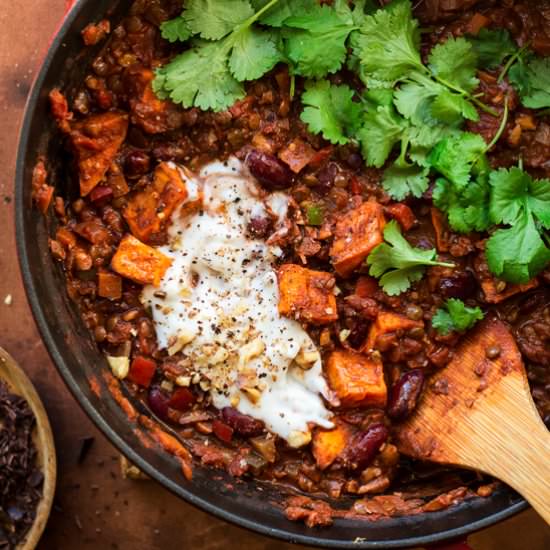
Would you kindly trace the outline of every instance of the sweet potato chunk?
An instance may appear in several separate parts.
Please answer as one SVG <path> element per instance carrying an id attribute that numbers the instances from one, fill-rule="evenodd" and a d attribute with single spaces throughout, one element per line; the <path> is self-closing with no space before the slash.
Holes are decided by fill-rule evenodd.
<path id="1" fill-rule="evenodd" d="M 338 318 L 335 295 L 333 291 L 334 279 L 329 273 L 315 271 L 293 264 L 286 264 L 281 266 L 278 272 L 278 279 L 280 295 L 278 310 L 281 315 L 319 325 L 331 323 Z"/>
<path id="2" fill-rule="evenodd" d="M 122 295 L 122 278 L 115 274 L 107 271 L 100 271 L 98 274 L 98 294 L 100 297 L 107 298 L 111 300 L 118 300 Z"/>
<path id="3" fill-rule="evenodd" d="M 130 101 L 132 123 L 137 125 L 148 134 L 156 134 L 174 130 L 182 126 L 184 119 L 184 112 L 171 101 L 159 99 L 152 89 L 152 82 L 155 76 L 153 71 L 149 69 L 141 67 L 133 67 L 127 70 L 126 81 L 131 88 L 133 88 Z"/>
<path id="4" fill-rule="evenodd" d="M 372 250 L 375 247 L 383 241 L 383 230 L 385 223 L 382 206 L 375 202 L 367 202 L 348 212 L 337 222 L 335 230 L 335 238 L 330 253 L 333 265 L 337 273 L 343 277 L 349 276 L 353 270 L 361 264 Z"/>
<path id="5" fill-rule="evenodd" d="M 101 182 L 125 139 L 128 127 L 128 116 L 122 113 L 114 112 L 108 112 L 89 116 L 83 120 L 71 125 L 70 138 L 78 163 L 80 178 L 80 191 L 82 196 L 88 195 L 92 189 Z"/>
<path id="6" fill-rule="evenodd" d="M 312 452 L 318 467 L 323 470 L 330 466 L 345 450 L 352 436 L 352 430 L 350 426 L 342 421 L 337 420 L 335 428 L 328 430 L 318 428 L 313 432 L 312 447 Z"/>
<path id="7" fill-rule="evenodd" d="M 122 240 L 112 260 L 111 265 L 112 269 L 122 276 L 141 284 L 152 284 L 157 286 L 168 268 L 171 264 L 171 259 L 167 257 L 158 250 L 143 243 L 131 235 L 126 235 Z"/>
<path id="8" fill-rule="evenodd" d="M 310 163 L 317 153 L 309 144 L 298 138 L 296 138 L 285 148 L 279 152 L 278 157 L 296 174 L 297 174 Z"/>
<path id="9" fill-rule="evenodd" d="M 438 252 L 448 252 L 450 244 L 449 243 L 449 230 L 444 216 L 442 212 L 436 208 L 432 207 L 430 210 L 432 224 L 434 228 L 436 239 L 436 246 Z"/>
<path id="10" fill-rule="evenodd" d="M 387 390 L 385 382 L 382 362 L 378 359 L 350 350 L 341 349 L 332 352 L 327 361 L 325 370 L 329 384 L 340 400 L 341 406 L 346 408 L 355 407 L 384 407 L 387 399 Z"/>
<path id="11" fill-rule="evenodd" d="M 376 320 L 371 325 L 367 339 L 364 345 L 362 346 L 361 351 L 365 352 L 373 350 L 377 347 L 377 341 L 381 336 L 400 331 L 405 331 L 417 327 L 423 327 L 424 325 L 422 320 L 416 321 L 395 313 L 387 312 L 378 312 Z"/>
<path id="12" fill-rule="evenodd" d="M 174 211 L 188 196 L 187 190 L 180 171 L 174 163 L 164 162 L 157 166 L 152 183 L 142 190 L 135 193 L 129 200 L 123 214 L 130 228 L 133 235 L 142 241 L 156 243 L 160 232 Z"/>
<path id="13" fill-rule="evenodd" d="M 499 292 L 497 289 L 497 280 L 488 278 L 481 281 L 481 286 L 484 293 L 485 302 L 489 303 L 496 304 L 501 302 L 514 295 L 528 291 L 539 286 L 539 282 L 536 278 L 524 284 L 507 284 L 503 290 Z"/>

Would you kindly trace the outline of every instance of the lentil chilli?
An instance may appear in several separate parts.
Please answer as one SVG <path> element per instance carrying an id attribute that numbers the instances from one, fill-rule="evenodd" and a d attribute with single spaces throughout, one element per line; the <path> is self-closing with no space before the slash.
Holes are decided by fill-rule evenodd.
<path id="1" fill-rule="evenodd" d="M 215 1 L 203 13 L 195 1 L 157 0 L 136 0 L 127 16 L 113 30 L 106 20 L 83 30 L 85 45 L 103 44 L 80 87 L 69 95 L 57 88 L 50 92 L 51 111 L 78 175 L 78 199 L 58 195 L 47 176 L 47 158 L 37 161 L 32 184 L 36 207 L 58 221 L 49 248 L 66 276 L 67 289 L 114 377 L 162 423 L 168 424 L 198 461 L 231 473 L 292 487 L 303 495 L 289 502 L 286 516 L 313 525 L 326 525 L 334 511 L 308 499 L 313 495 L 352 500 L 350 514 L 391 515 L 441 509 L 461 499 L 491 494 L 491 482 L 464 471 L 437 468 L 401 457 L 392 441 L 392 428 L 413 414 L 432 375 L 455 359 L 460 340 L 483 318 L 498 317 L 514 337 L 528 372 L 533 397 L 546 424 L 550 424 L 550 252 L 549 97 L 540 81 L 549 76 L 550 27 L 537 10 L 550 11 L 549 1 L 534 7 L 518 1 L 421 2 L 414 9 L 408 0 L 385 2 L 238 0 L 230 13 Z M 488 358 L 499 357 L 494 345 L 484 351 Z M 430 32 L 418 32 L 420 23 L 430 24 Z"/>

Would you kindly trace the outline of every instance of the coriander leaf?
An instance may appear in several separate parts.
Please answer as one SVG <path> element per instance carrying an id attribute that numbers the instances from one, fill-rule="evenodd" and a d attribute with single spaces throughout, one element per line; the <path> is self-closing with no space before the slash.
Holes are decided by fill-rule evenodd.
<path id="1" fill-rule="evenodd" d="M 413 158 L 413 153 L 411 150 L 410 157 L 416 162 L 424 166 L 429 166 L 427 159 L 428 149 L 431 149 L 445 137 L 452 135 L 455 131 L 454 129 L 440 125 L 429 125 L 425 124 L 420 126 L 411 126 L 406 133 L 409 141 L 416 154 L 421 154 L 424 162 L 419 162 Z"/>
<path id="2" fill-rule="evenodd" d="M 231 71 L 238 81 L 253 80 L 259 78 L 274 67 L 278 62 L 283 60 L 283 56 L 278 47 L 275 34 L 266 30 L 262 30 L 252 27 L 248 27 L 245 29 L 241 30 L 235 34 L 229 65 Z"/>
<path id="3" fill-rule="evenodd" d="M 462 38 L 449 38 L 442 44 L 436 45 L 432 50 L 429 57 L 429 65 L 432 72 L 436 77 L 449 84 L 466 92 L 471 92 L 478 86 L 479 82 L 476 76 L 477 58 L 470 42 Z"/>
<path id="4" fill-rule="evenodd" d="M 374 87 L 392 87 L 395 82 L 404 79 L 413 70 L 425 71 L 421 61 L 419 50 L 419 39 L 418 23 L 412 16 L 411 3 L 407 0 L 399 0 L 394 2 L 386 8 L 366 17 L 356 39 L 358 53 L 368 81 Z"/>
<path id="5" fill-rule="evenodd" d="M 459 192 L 452 183 L 441 178 L 436 181 L 433 192 L 433 197 L 434 205 L 448 215 L 449 224 L 453 230 L 462 233 L 468 233 L 474 231 L 481 231 L 485 230 L 490 226 L 489 211 L 489 191 L 487 183 L 481 179 L 476 181 L 470 182 L 468 186 Z"/>
<path id="6" fill-rule="evenodd" d="M 392 107 L 393 103 L 393 91 L 388 89 L 375 89 L 371 90 L 368 90 L 363 93 L 362 98 L 364 104 L 367 108 L 367 110 L 376 110 L 379 106 L 386 107 Z"/>
<path id="7" fill-rule="evenodd" d="M 434 100 L 431 107 L 431 114 L 437 119 L 448 124 L 459 124 L 464 119 L 475 121 L 479 121 L 479 114 L 473 105 L 462 95 L 444 89 Z"/>
<path id="8" fill-rule="evenodd" d="M 445 89 L 442 86 L 421 74 L 413 74 L 410 80 L 404 83 L 394 92 L 394 100 L 396 108 L 400 113 L 414 124 L 419 126 L 423 124 L 434 122 L 431 113 L 431 101 Z"/>
<path id="9" fill-rule="evenodd" d="M 426 266 L 439 265 L 452 268 L 455 265 L 436 261 L 436 249 L 426 250 L 412 247 L 402 235 L 397 222 L 393 220 L 386 225 L 384 232 L 385 242 L 377 246 L 368 256 L 367 263 L 370 267 L 369 274 L 380 279 L 380 283 L 384 291 L 389 295 L 396 295 L 408 289 L 412 282 L 418 281 L 422 276 Z"/>
<path id="10" fill-rule="evenodd" d="M 507 229 L 500 229 L 495 232 L 486 243 L 486 255 L 490 271 L 497 276 L 509 282 L 518 284 L 526 283 L 544 269 L 550 260 L 550 250 L 545 245 L 536 227 L 532 214 L 528 210 L 524 210 L 513 226 Z"/>
<path id="11" fill-rule="evenodd" d="M 203 38 L 209 40 L 217 40 L 222 38 L 231 32 L 239 25 L 254 15 L 254 12 L 248 0 L 188 0 L 183 16 L 189 28 L 193 34 L 198 34 Z"/>
<path id="12" fill-rule="evenodd" d="M 492 189 L 491 198 L 490 213 L 492 221 L 496 223 L 513 224 L 516 220 L 522 208 L 526 206 L 525 202 L 532 179 L 529 174 L 516 167 L 509 169 L 502 169 L 492 172 L 489 179 Z"/>
<path id="13" fill-rule="evenodd" d="M 535 180 L 527 173 L 516 167 L 509 169 L 501 169 L 490 174 L 490 183 L 492 188 L 491 201 L 491 220 L 496 223 L 513 224 L 520 214 L 522 210 L 526 209 L 533 213 L 545 228 L 550 228 L 550 180 Z"/>
<path id="14" fill-rule="evenodd" d="M 293 7 L 291 16 L 284 21 L 285 26 L 309 31 L 313 33 L 326 33 L 343 26 L 352 26 L 353 22 L 352 13 L 346 3 L 339 3 L 339 10 L 333 7 L 325 4 L 321 5 L 314 2 L 308 6 Z"/>
<path id="15" fill-rule="evenodd" d="M 184 42 L 190 38 L 192 34 L 191 30 L 182 16 L 163 22 L 160 27 L 162 37 L 172 43 L 179 41 Z"/>
<path id="16" fill-rule="evenodd" d="M 327 5 L 320 5 L 315 3 L 310 7 L 299 9 L 293 9 L 293 15 L 285 20 L 285 51 L 288 58 L 293 64 L 294 73 L 302 76 L 320 78 L 335 72 L 341 68 L 345 60 L 347 52 L 346 41 L 350 32 L 355 28 L 351 11 L 346 7 L 347 12 L 342 9 L 338 11 Z"/>
<path id="17" fill-rule="evenodd" d="M 291 16 L 293 12 L 293 9 L 301 8 L 303 6 L 309 6 L 313 4 L 314 0 L 279 0 L 277 3 L 260 16 L 260 22 L 266 25 L 274 27 L 282 27 L 285 20 Z M 261 9 L 268 4 L 270 0 L 251 0 L 252 5 L 256 13 Z"/>
<path id="18" fill-rule="evenodd" d="M 432 319 L 432 325 L 441 335 L 446 335 L 453 331 L 462 332 L 467 330 L 485 317 L 482 311 L 479 307 L 470 308 L 466 306 L 461 300 L 452 298 L 447 300 L 443 308 L 438 309 Z"/>
<path id="19" fill-rule="evenodd" d="M 377 5 L 376 0 L 354 0 L 354 6 L 352 12 L 353 21 L 355 25 L 359 26 L 363 24 L 366 16 L 371 14 L 378 10 L 380 5 Z M 345 3 L 345 1 L 341 3 Z"/>
<path id="20" fill-rule="evenodd" d="M 291 29 L 285 32 L 285 52 L 288 59 L 292 62 L 294 74 L 310 78 L 322 78 L 339 70 L 342 66 L 347 53 L 346 40 L 350 30 L 341 27 L 325 34 L 308 32 L 303 30 Z"/>
<path id="21" fill-rule="evenodd" d="M 412 283 L 416 282 L 422 279 L 425 269 L 420 266 L 412 266 L 404 268 L 392 270 L 387 272 L 380 278 L 379 283 L 385 293 L 391 296 L 397 295 L 402 293 L 409 289 Z"/>
<path id="22" fill-rule="evenodd" d="M 409 195 L 416 197 L 421 197 L 428 188 L 429 184 L 428 175 L 429 169 L 425 168 L 413 163 L 408 163 L 397 159 L 395 163 L 384 171 L 382 183 L 384 190 L 394 199 L 400 201 Z"/>
<path id="23" fill-rule="evenodd" d="M 432 326 L 439 334 L 443 335 L 447 335 L 454 330 L 454 326 L 453 321 L 449 313 L 445 310 L 440 308 L 436 312 L 432 318 Z"/>
<path id="24" fill-rule="evenodd" d="M 361 144 L 363 156 L 368 166 L 381 167 L 387 159 L 391 151 L 396 144 L 401 141 L 404 132 L 408 126 L 408 122 L 400 117 L 391 106 L 379 106 L 374 110 L 368 110 L 364 117 L 364 126 L 357 132 L 357 137 Z"/>
<path id="25" fill-rule="evenodd" d="M 530 183 L 529 194 L 527 202 L 530 209 L 540 222 L 546 229 L 550 229 L 550 180 L 546 179 L 542 179 L 540 180 L 534 180 Z"/>
<path id="26" fill-rule="evenodd" d="M 468 38 L 478 58 L 480 68 L 495 68 L 502 64 L 505 58 L 512 55 L 517 52 L 517 47 L 511 38 L 509 31 L 503 29 L 493 30 L 484 28 L 480 30 L 477 36 Z"/>
<path id="27" fill-rule="evenodd" d="M 333 86 L 327 80 L 315 82 L 307 82 L 301 98 L 302 103 L 306 106 L 301 115 L 301 120 L 305 122 L 312 133 L 321 133 L 325 139 L 334 144 L 346 144 L 359 128 L 361 115 L 363 108 L 360 103 L 353 102 L 354 91 L 346 85 Z"/>
<path id="28" fill-rule="evenodd" d="M 517 87 L 524 106 L 533 109 L 537 109 L 550 107 L 550 58 L 534 58 L 526 64 L 521 60 L 510 69 L 509 76 L 510 81 Z"/>
<path id="29" fill-rule="evenodd" d="M 175 102 L 181 104 L 187 108 L 196 106 L 204 110 L 220 111 L 228 108 L 236 101 L 245 96 L 245 91 L 242 85 L 230 74 L 227 58 L 231 45 L 226 39 L 218 42 L 195 41 L 190 49 L 177 56 L 169 63 L 158 70 L 153 85 L 154 91 L 169 97 Z"/>
<path id="30" fill-rule="evenodd" d="M 436 145 L 431 154 L 429 159 L 432 167 L 460 188 L 465 187 L 469 182 L 474 164 L 477 163 L 484 154 L 486 150 L 486 144 L 481 135 L 464 132 L 459 133 L 461 134 L 449 136 Z"/>

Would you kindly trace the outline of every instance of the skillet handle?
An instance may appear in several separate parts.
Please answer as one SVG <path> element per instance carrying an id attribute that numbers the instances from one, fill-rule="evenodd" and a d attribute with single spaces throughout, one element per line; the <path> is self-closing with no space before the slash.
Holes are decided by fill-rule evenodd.
<path id="1" fill-rule="evenodd" d="M 450 542 L 432 545 L 425 550 L 473 550 L 468 543 L 466 538 L 461 540 L 457 540 Z"/>

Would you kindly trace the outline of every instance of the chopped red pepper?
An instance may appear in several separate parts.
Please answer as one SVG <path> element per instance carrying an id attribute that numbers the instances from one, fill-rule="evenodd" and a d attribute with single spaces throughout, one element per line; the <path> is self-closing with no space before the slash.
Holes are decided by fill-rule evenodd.
<path id="1" fill-rule="evenodd" d="M 361 184 L 359 180 L 356 176 L 352 176 L 350 182 L 350 192 L 354 195 L 360 195 L 362 192 L 362 188 Z"/>
<path id="2" fill-rule="evenodd" d="M 47 184 L 47 171 L 43 160 L 39 160 L 34 168 L 32 178 L 32 197 L 36 205 L 41 212 L 45 214 L 51 202 L 54 191 L 54 187 Z"/>
<path id="3" fill-rule="evenodd" d="M 397 203 L 386 206 L 385 209 L 386 213 L 392 218 L 396 220 L 401 226 L 404 231 L 407 231 L 412 228 L 416 221 L 414 214 L 410 208 L 406 205 L 401 203 Z"/>
<path id="4" fill-rule="evenodd" d="M 215 419 L 212 424 L 213 433 L 221 440 L 227 443 L 231 442 L 234 430 L 230 426 L 219 420 Z"/>
<path id="5" fill-rule="evenodd" d="M 355 290 L 355 294 L 361 298 L 367 298 L 371 297 L 375 292 L 379 290 L 379 286 L 377 280 L 370 276 L 360 276 L 357 281 Z"/>
<path id="6" fill-rule="evenodd" d="M 310 167 L 319 167 L 323 162 L 329 158 L 333 151 L 333 146 L 328 146 L 316 152 L 309 162 Z"/>
<path id="7" fill-rule="evenodd" d="M 195 396 L 192 391 L 185 387 L 178 387 L 174 392 L 171 397 L 169 402 L 169 406 L 174 409 L 181 411 L 187 410 L 195 401 Z"/>
<path id="8" fill-rule="evenodd" d="M 152 360 L 139 356 L 134 358 L 131 364 L 128 378 L 130 381 L 146 388 L 150 386 L 151 382 L 156 370 L 156 363 Z"/>

